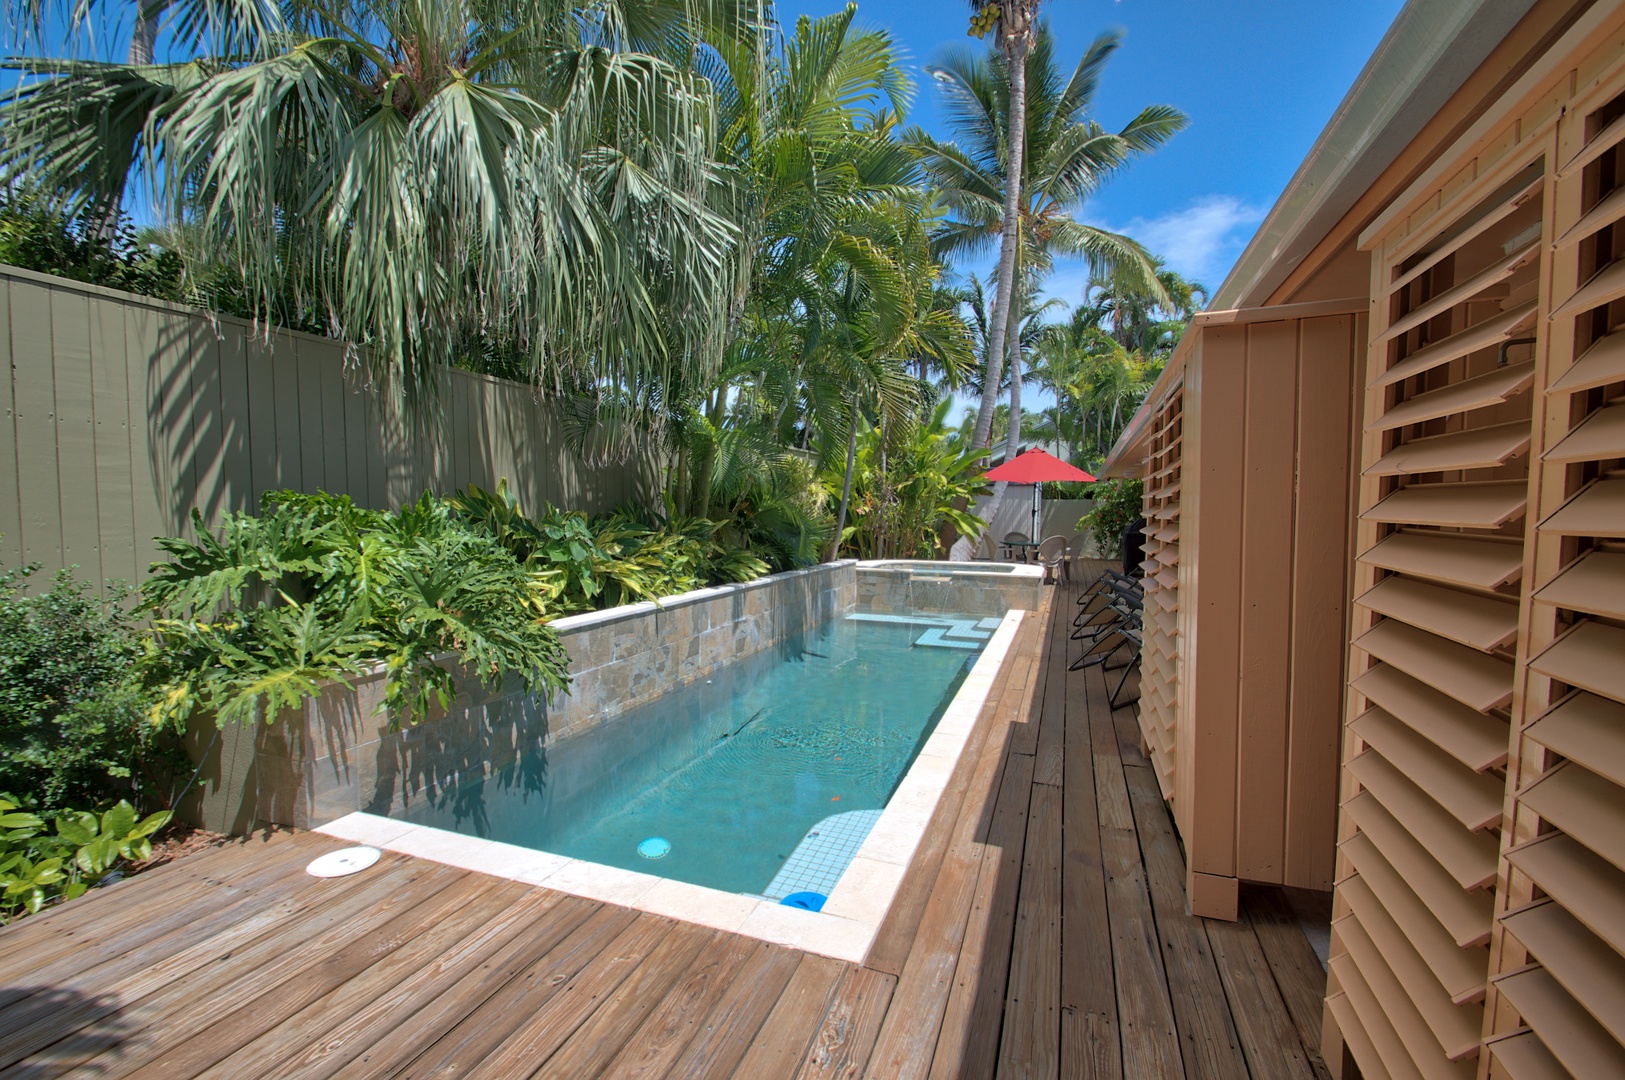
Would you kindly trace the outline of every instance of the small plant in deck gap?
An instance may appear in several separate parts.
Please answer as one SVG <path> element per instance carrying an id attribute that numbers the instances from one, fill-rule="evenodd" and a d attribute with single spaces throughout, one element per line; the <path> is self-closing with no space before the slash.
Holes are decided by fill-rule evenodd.
<path id="1" fill-rule="evenodd" d="M 195 541 L 175 538 L 159 541 L 170 560 L 156 565 L 141 591 L 155 625 L 145 671 L 158 693 L 152 721 L 182 724 L 196 711 L 212 710 L 222 722 L 250 722 L 299 704 L 330 681 L 345 681 L 383 665 L 386 707 L 393 723 L 416 721 L 454 696 L 454 675 L 436 660 L 450 652 L 460 666 L 489 686 L 515 674 L 529 693 L 549 695 L 568 686 L 568 654 L 550 625 L 544 581 L 487 531 L 469 524 L 450 503 L 427 494 L 394 513 L 357 508 L 347 496 L 277 492 L 265 496 L 260 514 L 227 514 L 216 536 L 194 512 Z"/>
<path id="2" fill-rule="evenodd" d="M 1078 521 L 1077 528 L 1090 530 L 1095 538 L 1097 550 L 1111 556 L 1121 555 L 1122 536 L 1126 527 L 1143 514 L 1143 481 L 1135 479 L 1101 481 L 1093 486 L 1094 507 Z"/>
<path id="3" fill-rule="evenodd" d="M 57 816 L 55 834 L 47 831 L 42 817 L 26 811 L 8 799 L 0 798 L 0 925 L 37 912 L 51 902 L 72 900 L 108 878 L 122 860 L 141 861 L 151 857 L 150 837 L 171 820 L 171 811 L 164 810 L 140 819 L 131 804 L 123 800 L 99 815 L 85 811 L 66 811 Z"/>

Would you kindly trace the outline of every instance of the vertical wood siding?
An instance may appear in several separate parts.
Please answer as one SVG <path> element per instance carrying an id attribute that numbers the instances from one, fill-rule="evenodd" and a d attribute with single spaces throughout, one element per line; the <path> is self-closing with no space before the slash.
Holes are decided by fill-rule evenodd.
<path id="1" fill-rule="evenodd" d="M 0 359 L 9 377 L 0 379 L 0 565 L 39 562 L 46 573 L 73 564 L 82 580 L 138 582 L 158 555 L 154 537 L 187 533 L 193 506 L 212 522 L 225 512 L 256 509 L 263 493 L 286 488 L 347 494 L 363 507 L 394 508 L 429 489 L 443 493 L 472 482 L 489 488 L 505 477 L 527 509 L 547 503 L 594 512 L 652 495 L 655 473 L 636 464 L 588 467 L 571 454 L 550 411 L 525 386 L 461 372 L 448 372 L 432 420 L 411 425 L 347 371 L 342 345 L 305 334 L 276 333 L 269 341 L 246 323 L 8 267 L 0 267 Z"/>
<path id="2" fill-rule="evenodd" d="M 1350 401 L 1363 314 L 1268 319 L 1200 328 L 1185 362 L 1183 521 L 1176 551 L 1179 601 L 1175 700 L 1172 805 L 1187 847 L 1191 904 L 1198 915 L 1233 918 L 1238 880 L 1329 890 L 1333 877 L 1338 733 L 1342 702 L 1347 550 L 1347 492 L 1351 438 Z M 1144 677 L 1153 684 L 1167 677 L 1153 664 Z"/>

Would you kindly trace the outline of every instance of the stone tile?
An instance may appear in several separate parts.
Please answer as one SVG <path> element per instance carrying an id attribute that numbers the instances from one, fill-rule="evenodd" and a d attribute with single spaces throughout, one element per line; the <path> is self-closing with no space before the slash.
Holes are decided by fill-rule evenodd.
<path id="1" fill-rule="evenodd" d="M 922 826 L 927 825 L 941 795 L 941 785 L 910 784 L 907 777 L 888 802 L 886 811 L 888 815 L 894 812 L 902 819 Z"/>
<path id="2" fill-rule="evenodd" d="M 908 815 L 888 809 L 875 824 L 854 857 L 889 863 L 906 868 L 922 840 L 926 824 Z"/>
<path id="3" fill-rule="evenodd" d="M 921 749 L 921 753 L 954 762 L 962 752 L 971 730 L 971 724 L 952 726 L 940 723 Z"/>
<path id="4" fill-rule="evenodd" d="M 314 831 L 356 843 L 384 847 L 413 828 L 412 824 L 372 814 L 356 812 L 319 826 Z"/>
<path id="5" fill-rule="evenodd" d="M 824 914 L 846 918 L 878 928 L 888 911 L 905 874 L 905 866 L 892 862 L 880 861 L 859 856 L 854 858 L 842 876 L 822 909 Z"/>
<path id="6" fill-rule="evenodd" d="M 634 906 L 641 910 L 725 931 L 737 931 L 760 902 L 756 897 L 724 892 L 670 879 L 662 879 L 637 900 Z"/>
<path id="7" fill-rule="evenodd" d="M 856 921 L 784 906 L 772 901 L 760 901 L 753 912 L 742 923 L 738 932 L 747 936 L 847 961 L 860 962 L 866 957 L 875 935 L 875 928 Z"/>
<path id="8" fill-rule="evenodd" d="M 390 842 L 390 850 L 484 874 L 537 885 L 563 869 L 571 860 L 561 855 L 497 842 L 432 828 L 417 827 Z"/>
<path id="9" fill-rule="evenodd" d="M 662 880 L 655 876 L 579 860 L 572 860 L 544 880 L 546 887 L 608 903 L 636 907 L 639 900 Z"/>
<path id="10" fill-rule="evenodd" d="M 940 792 L 946 785 L 955 767 L 958 752 L 948 755 L 942 755 L 922 748 L 922 752 L 915 758 L 898 789 L 899 793 L 907 789 L 917 788 L 921 790 L 934 789 Z"/>

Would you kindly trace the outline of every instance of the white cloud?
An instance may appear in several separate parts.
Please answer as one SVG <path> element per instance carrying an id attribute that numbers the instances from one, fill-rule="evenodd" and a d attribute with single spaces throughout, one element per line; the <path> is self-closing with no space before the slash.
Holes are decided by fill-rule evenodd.
<path id="1" fill-rule="evenodd" d="M 1137 217 L 1119 226 L 1108 226 L 1139 241 L 1176 271 L 1216 289 L 1244 248 L 1254 229 L 1264 218 L 1267 208 L 1248 204 L 1233 196 L 1214 195 L 1201 198 L 1185 208 L 1149 218 Z"/>
<path id="2" fill-rule="evenodd" d="M 1216 290 L 1267 212 L 1265 207 L 1253 206 L 1234 196 L 1212 195 L 1197 199 L 1186 207 L 1153 217 L 1138 216 L 1122 224 L 1093 219 L 1090 224 L 1133 237 L 1184 277 L 1204 283 L 1211 290 Z M 1076 305 L 1089 281 L 1088 269 L 1081 261 L 1061 259 L 1044 285 L 1044 294 Z"/>

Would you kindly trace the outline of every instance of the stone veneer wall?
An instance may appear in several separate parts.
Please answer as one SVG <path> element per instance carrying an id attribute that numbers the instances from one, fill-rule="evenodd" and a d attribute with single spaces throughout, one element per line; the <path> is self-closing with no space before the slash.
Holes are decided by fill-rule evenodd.
<path id="1" fill-rule="evenodd" d="M 1009 610 L 1038 611 L 1045 586 L 1038 567 L 1018 567 L 1014 572 L 996 573 L 957 572 L 939 577 L 906 568 L 859 563 L 856 574 L 856 605 L 860 610 L 884 614 L 903 613 L 931 613 L 1002 616 Z M 959 563 L 954 567 L 961 568 L 967 564 Z"/>
<path id="2" fill-rule="evenodd" d="M 386 816 L 409 796 L 438 792 L 466 777 L 492 775 L 500 783 L 539 784 L 545 773 L 545 747 L 550 741 L 582 730 L 704 676 L 734 660 L 773 646 L 860 604 L 856 562 L 844 561 L 645 603 L 565 618 L 554 623 L 571 657 L 572 689 L 549 704 L 528 697 L 513 683 L 489 693 L 474 680 L 465 681 L 450 711 L 394 733 L 377 709 L 383 690 L 382 672 L 351 687 L 336 685 L 320 696 L 253 730 L 196 725 L 190 737 L 194 759 L 202 762 L 199 784 L 179 809 L 182 817 L 214 830 L 242 834 L 265 822 L 309 828 L 359 810 Z"/>

